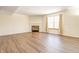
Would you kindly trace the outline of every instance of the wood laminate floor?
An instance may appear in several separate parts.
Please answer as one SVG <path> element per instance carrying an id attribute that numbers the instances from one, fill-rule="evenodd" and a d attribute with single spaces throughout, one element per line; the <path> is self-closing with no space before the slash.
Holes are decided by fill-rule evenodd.
<path id="1" fill-rule="evenodd" d="M 73 52 L 78 53 L 79 51 L 79 39 L 76 38 L 68 37 L 57 35 L 45 33 L 40 33 L 36 32 L 34 33 L 25 33 L 10 35 L 4 36 L 0 36 L 0 52 L 5 53 L 75 53 Z"/>

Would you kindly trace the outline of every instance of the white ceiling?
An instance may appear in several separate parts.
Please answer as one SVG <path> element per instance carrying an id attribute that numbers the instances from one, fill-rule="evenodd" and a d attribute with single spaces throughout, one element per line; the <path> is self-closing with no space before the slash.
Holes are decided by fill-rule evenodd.
<path id="1" fill-rule="evenodd" d="M 65 7 L 61 6 L 0 6 L 0 11 L 4 11 L 12 13 L 17 13 L 27 15 L 43 15 L 57 12 L 62 11 L 68 8 L 64 6 Z"/>

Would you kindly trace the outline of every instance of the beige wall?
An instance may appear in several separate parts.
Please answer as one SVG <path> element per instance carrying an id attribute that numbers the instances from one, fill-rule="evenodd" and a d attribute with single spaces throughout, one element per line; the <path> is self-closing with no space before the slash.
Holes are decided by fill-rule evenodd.
<path id="1" fill-rule="evenodd" d="M 0 35 L 5 35 L 18 33 L 27 32 L 29 31 L 28 27 L 29 29 L 29 20 L 28 22 L 29 17 L 27 16 L 16 14 L 0 14 Z"/>
<path id="2" fill-rule="evenodd" d="M 30 21 L 30 33 L 31 31 L 31 26 L 34 25 L 39 25 L 40 27 L 39 26 L 40 31 L 39 29 L 40 32 L 45 32 L 45 20 L 46 20 L 44 16 L 30 16 L 29 23 Z"/>
<path id="3" fill-rule="evenodd" d="M 46 21 L 47 17 L 48 16 L 43 16 L 43 23 L 42 30 L 43 32 L 47 32 L 47 25 L 46 23 L 47 19 Z"/>
<path id="4" fill-rule="evenodd" d="M 75 37 L 79 37 L 79 13 L 78 15 L 79 12 L 77 12 L 73 9 L 74 10 L 70 9 L 68 10 L 66 10 L 62 12 L 59 12 L 51 15 L 63 14 L 61 15 L 63 15 L 62 18 L 63 16 L 62 21 L 63 22 L 62 25 L 63 35 Z M 43 26 L 45 27 L 45 25 Z M 76 13 L 77 13 L 77 14 L 76 15 Z M 44 17 L 44 19 L 45 19 L 45 18 Z M 45 22 L 44 21 L 44 23 L 45 23 Z M 44 29 L 45 29 L 46 28 L 44 28 Z"/>
<path id="5" fill-rule="evenodd" d="M 68 10 L 64 12 L 64 14 L 63 14 L 63 35 L 67 35 L 67 36 L 79 37 L 79 15 L 77 15 L 73 13 L 74 12 L 74 10 L 73 11 L 72 10 Z M 72 11 L 72 12 L 71 11 Z"/>
<path id="6" fill-rule="evenodd" d="M 45 20 L 46 21 L 45 17 L 46 18 L 45 16 L 30 16 L 17 14 L 13 14 L 5 12 L 6 13 L 2 12 L 1 11 L 0 18 L 0 36 L 3 35 L 7 35 L 19 33 L 27 32 L 31 32 L 31 25 L 39 25 L 40 27 L 40 32 L 45 32 L 46 31 L 46 27 L 45 29 L 46 25 L 45 22 L 46 24 Z"/>
<path id="7" fill-rule="evenodd" d="M 13 14 L 5 12 L 2 12 L 1 10 L 0 15 L 0 35 L 5 35 L 18 33 L 27 32 L 31 32 L 31 25 L 39 25 L 40 27 L 40 32 L 46 32 L 46 16 L 30 16 L 17 14 Z M 63 35 L 71 36 L 75 37 L 79 37 L 79 16 L 77 11 L 76 14 L 77 12 L 77 16 L 74 11 L 75 10 L 67 10 L 61 13 L 62 15 L 63 13 Z M 55 13 L 58 14 L 60 13 Z"/>

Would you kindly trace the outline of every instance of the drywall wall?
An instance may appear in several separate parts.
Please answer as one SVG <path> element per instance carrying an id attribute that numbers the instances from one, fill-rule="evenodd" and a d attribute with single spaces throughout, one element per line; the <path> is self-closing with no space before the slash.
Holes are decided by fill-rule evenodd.
<path id="1" fill-rule="evenodd" d="M 24 15 L 16 14 L 6 14 L 8 13 L 4 14 L 6 13 L 2 14 L 4 13 L 0 14 L 0 35 L 6 35 L 20 33 L 25 32 L 29 32 L 29 17 Z"/>
<path id="2" fill-rule="evenodd" d="M 0 13 L 0 35 L 4 35 L 13 34 L 25 32 L 31 32 L 31 26 L 34 25 L 39 25 L 40 27 L 40 32 L 46 32 L 46 15 L 44 16 L 31 16 L 16 14 L 11 14 L 10 12 L 6 12 L 2 11 Z M 62 12 L 63 16 L 62 15 L 63 19 L 63 35 L 77 37 L 79 37 L 79 15 L 78 12 L 79 14 L 78 9 L 77 12 L 74 12 L 75 11 L 77 10 L 72 9 L 69 10 L 65 10 L 67 11 Z M 55 13 L 58 14 L 60 13 Z M 77 16 L 76 14 L 77 13 Z"/>
<path id="3" fill-rule="evenodd" d="M 31 29 L 32 25 L 38 25 L 39 27 L 39 32 L 45 32 L 45 24 L 46 26 L 45 22 L 46 18 L 45 20 L 45 16 L 30 16 L 29 22 L 30 24 L 30 31 L 31 33 Z"/>
<path id="4" fill-rule="evenodd" d="M 30 21 L 29 19 L 30 27 L 30 32 L 32 32 L 31 29 L 33 25 L 38 25 L 39 27 L 39 32 L 42 32 L 42 17 L 40 16 L 30 16 Z"/>
<path id="5" fill-rule="evenodd" d="M 48 14 L 52 16 L 53 15 L 63 14 L 62 15 L 62 28 L 63 34 L 61 34 L 67 36 L 78 37 L 79 39 L 79 9 L 78 7 L 76 12 L 76 9 L 72 8 L 69 9 L 61 12 L 60 12 L 53 14 Z M 48 15 L 47 14 L 47 16 L 48 16 Z M 44 21 L 44 23 L 45 23 L 45 22 Z M 44 25 L 44 27 L 45 27 L 45 26 Z"/>
<path id="6" fill-rule="evenodd" d="M 71 8 L 70 10 L 65 11 L 63 14 L 63 35 L 75 37 L 79 37 L 79 15 L 77 15 L 74 13 L 72 13 L 76 11 L 74 9 L 73 12 Z M 72 12 L 71 13 L 71 11 L 72 11 Z"/>
<path id="7" fill-rule="evenodd" d="M 46 22 L 47 20 L 46 21 L 47 17 L 48 16 L 42 16 L 43 21 L 42 22 L 42 31 L 44 32 L 48 32 L 46 31 L 47 29 L 46 25 L 47 26 Z"/>

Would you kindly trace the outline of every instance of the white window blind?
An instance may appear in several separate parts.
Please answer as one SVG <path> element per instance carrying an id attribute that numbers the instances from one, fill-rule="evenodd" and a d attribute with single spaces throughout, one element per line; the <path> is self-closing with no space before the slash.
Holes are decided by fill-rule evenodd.
<path id="1" fill-rule="evenodd" d="M 48 28 L 54 28 L 58 29 L 59 27 L 59 15 L 55 15 L 57 16 L 48 16 Z"/>

